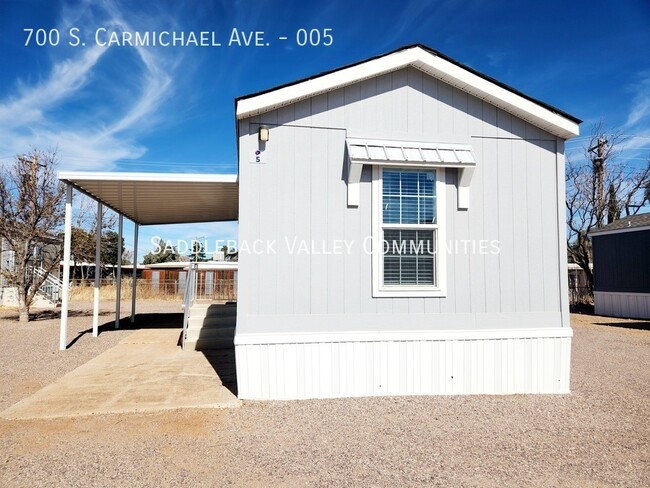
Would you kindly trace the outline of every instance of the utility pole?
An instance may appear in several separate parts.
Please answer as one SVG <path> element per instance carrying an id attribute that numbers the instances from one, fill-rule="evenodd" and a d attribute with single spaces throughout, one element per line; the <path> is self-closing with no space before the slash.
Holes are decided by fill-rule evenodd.
<path id="1" fill-rule="evenodd" d="M 597 227 L 603 227 L 605 218 L 604 191 L 604 167 L 605 161 L 604 150 L 608 142 L 605 138 L 600 137 L 595 147 L 588 148 L 588 152 L 592 153 L 596 152 L 595 156 L 592 160 L 593 171 L 594 175 L 594 187 L 597 223 Z"/>

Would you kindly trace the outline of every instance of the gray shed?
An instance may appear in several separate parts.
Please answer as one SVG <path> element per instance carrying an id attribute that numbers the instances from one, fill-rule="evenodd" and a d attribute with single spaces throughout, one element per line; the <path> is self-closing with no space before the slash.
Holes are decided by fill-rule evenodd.
<path id="1" fill-rule="evenodd" d="M 416 45 L 304 80 L 236 100 L 239 159 L 239 205 L 240 239 L 238 308 L 235 342 L 239 396 L 246 399 L 290 399 L 378 395 L 568 393 L 572 331 L 569 323 L 564 212 L 564 141 L 579 134 L 579 120 L 424 46 Z"/>

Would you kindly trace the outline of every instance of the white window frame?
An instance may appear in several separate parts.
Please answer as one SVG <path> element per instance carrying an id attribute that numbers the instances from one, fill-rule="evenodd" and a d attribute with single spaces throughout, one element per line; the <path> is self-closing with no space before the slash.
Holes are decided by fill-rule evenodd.
<path id="1" fill-rule="evenodd" d="M 445 190 L 445 169 L 438 167 L 424 168 L 420 166 L 414 166 L 400 165 L 399 169 L 394 166 L 385 166 L 373 165 L 372 194 L 372 269 L 373 297 L 446 297 L 446 234 L 445 229 L 447 224 Z M 384 169 L 413 170 L 425 171 L 433 169 L 436 173 L 436 219 L 437 225 L 435 235 L 436 253 L 434 257 L 436 264 L 435 286 L 427 285 L 384 285 L 383 280 L 384 263 L 383 256 L 383 226 L 382 189 L 383 181 L 382 177 Z M 391 228 L 403 228 L 426 229 L 427 225 L 396 225 L 386 224 L 385 226 Z"/>

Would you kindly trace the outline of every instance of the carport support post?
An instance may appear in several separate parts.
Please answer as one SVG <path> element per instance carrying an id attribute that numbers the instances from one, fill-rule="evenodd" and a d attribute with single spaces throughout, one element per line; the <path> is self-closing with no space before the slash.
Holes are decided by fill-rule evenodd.
<path id="1" fill-rule="evenodd" d="M 62 282 L 62 293 L 61 317 L 60 328 L 60 350 L 63 351 L 67 349 L 67 329 L 68 317 L 69 295 L 70 267 L 71 247 L 71 234 L 72 212 L 72 186 L 67 184 L 66 192 L 65 215 L 64 238 L 63 273 Z"/>
<path id="2" fill-rule="evenodd" d="M 137 269 L 138 247 L 138 240 L 139 224 L 134 222 L 134 242 L 133 261 L 132 284 L 132 296 L 131 319 L 131 323 L 135 323 L 136 307 L 136 295 Z"/>
<path id="3" fill-rule="evenodd" d="M 93 317 L 93 337 L 98 337 L 99 315 L 100 289 L 101 267 L 101 237 L 103 213 L 102 203 L 98 201 L 97 206 L 96 242 L 95 263 L 95 279 L 94 294 Z"/>
<path id="4" fill-rule="evenodd" d="M 116 308 L 115 329 L 119 329 L 120 317 L 121 293 L 122 249 L 123 220 L 123 215 L 119 214 L 118 235 L 117 257 L 116 298 Z"/>

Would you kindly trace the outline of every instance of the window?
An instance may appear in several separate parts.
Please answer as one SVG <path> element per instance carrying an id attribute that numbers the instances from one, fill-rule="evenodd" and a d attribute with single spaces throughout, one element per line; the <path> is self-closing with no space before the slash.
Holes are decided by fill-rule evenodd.
<path id="1" fill-rule="evenodd" d="M 442 284 L 444 265 L 443 253 L 438 252 L 442 241 L 443 229 L 440 221 L 444 216 L 444 169 L 408 169 L 384 167 L 374 167 L 373 192 L 375 212 L 373 230 L 373 296 L 413 297 L 424 296 L 445 296 Z"/>

